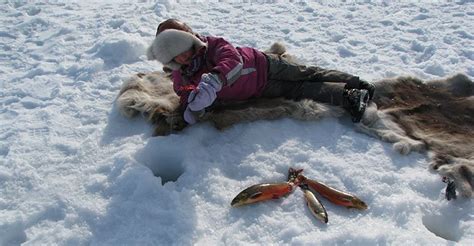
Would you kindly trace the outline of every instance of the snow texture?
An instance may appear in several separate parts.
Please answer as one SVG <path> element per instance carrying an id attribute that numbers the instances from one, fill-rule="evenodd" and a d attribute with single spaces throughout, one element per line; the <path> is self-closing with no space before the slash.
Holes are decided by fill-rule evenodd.
<path id="1" fill-rule="evenodd" d="M 186 22 L 201 34 L 223 36 L 237 46 L 249 46 L 264 50 L 275 41 L 282 41 L 302 62 L 341 70 L 372 80 L 409 74 L 426 80 L 462 72 L 474 78 L 474 3 L 470 1 L 285 1 L 281 0 L 205 1 L 163 1 L 143 1 L 65 1 L 2 1 L 0 10 L 0 245 L 187 245 L 191 244 L 270 245 L 381 245 L 390 244 L 445 245 L 453 241 L 470 246 L 474 240 L 474 216 L 472 200 L 445 201 L 444 186 L 437 174 L 428 172 L 427 156 L 415 153 L 405 156 L 395 153 L 389 144 L 356 132 L 348 119 L 326 119 L 316 122 L 301 122 L 288 119 L 241 124 L 220 132 L 205 124 L 196 125 L 178 134 L 165 137 L 151 137 L 152 127 L 141 119 L 129 120 L 119 115 L 113 104 L 123 80 L 135 73 L 162 70 L 158 62 L 146 60 L 145 49 L 153 40 L 157 24 L 166 18 L 175 17 Z M 230 208 L 230 201 L 241 190 L 256 183 L 284 181 L 289 167 L 304 168 L 306 175 L 355 194 L 368 203 L 369 209 L 362 212 L 338 207 L 322 199 L 328 211 L 329 222 L 326 226 L 316 220 L 305 206 L 302 192 L 297 190 L 286 198 L 238 208 Z"/>

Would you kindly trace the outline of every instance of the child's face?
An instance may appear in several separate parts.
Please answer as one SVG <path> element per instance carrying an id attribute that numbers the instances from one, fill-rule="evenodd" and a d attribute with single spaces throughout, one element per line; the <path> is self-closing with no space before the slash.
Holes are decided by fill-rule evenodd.
<path id="1" fill-rule="evenodd" d="M 174 60 L 176 62 L 179 64 L 184 65 L 189 65 L 191 62 L 193 55 L 193 49 L 191 49 L 189 50 L 184 52 L 175 57 Z"/>

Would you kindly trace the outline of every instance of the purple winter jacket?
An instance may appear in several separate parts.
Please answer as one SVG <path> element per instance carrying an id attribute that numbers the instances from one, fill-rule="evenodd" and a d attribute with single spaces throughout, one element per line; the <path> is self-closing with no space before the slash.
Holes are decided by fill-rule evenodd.
<path id="1" fill-rule="evenodd" d="M 186 104 L 190 89 L 198 85 L 201 79 L 202 74 L 211 72 L 217 74 L 224 85 L 221 90 L 217 93 L 217 100 L 226 101 L 234 101 L 247 99 L 260 96 L 264 89 L 267 82 L 267 60 L 264 54 L 256 49 L 245 47 L 235 47 L 221 37 L 202 37 L 207 44 L 207 49 L 204 53 L 205 58 L 203 63 L 200 68 L 193 75 L 188 78 L 182 74 L 182 70 L 173 71 L 172 76 L 174 90 L 181 98 L 181 102 Z"/>

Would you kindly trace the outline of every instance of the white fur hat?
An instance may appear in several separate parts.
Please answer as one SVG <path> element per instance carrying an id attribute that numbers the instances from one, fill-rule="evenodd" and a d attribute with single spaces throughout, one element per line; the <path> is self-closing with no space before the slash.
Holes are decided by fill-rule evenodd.
<path id="1" fill-rule="evenodd" d="M 173 29 L 169 29 L 164 31 L 157 35 L 151 46 L 147 50 L 147 56 L 149 60 L 157 60 L 165 66 L 170 68 L 174 70 L 178 70 L 181 66 L 181 65 L 173 61 L 174 57 L 194 47 L 197 49 L 204 46 L 208 45 L 202 41 L 194 35 L 190 33 L 178 30 Z"/>

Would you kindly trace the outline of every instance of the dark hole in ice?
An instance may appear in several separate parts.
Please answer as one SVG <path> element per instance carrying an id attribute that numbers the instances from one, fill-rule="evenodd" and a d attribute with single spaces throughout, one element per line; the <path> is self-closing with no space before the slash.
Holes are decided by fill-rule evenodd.
<path id="1" fill-rule="evenodd" d="M 154 176 L 161 177 L 162 183 L 163 185 L 167 182 L 173 182 L 177 181 L 180 176 L 184 173 L 184 171 L 183 167 L 176 163 L 168 162 L 169 166 L 164 167 L 164 166 L 159 167 L 154 169 L 153 167 L 151 168 L 153 172 Z"/>
<path id="2" fill-rule="evenodd" d="M 152 171 L 155 176 L 161 178 L 163 185 L 167 182 L 173 182 L 177 181 L 180 176 L 184 173 L 184 168 L 182 165 L 181 160 L 178 158 L 170 156 L 161 156 L 161 157 L 148 165 L 147 165 Z"/>
<path id="3" fill-rule="evenodd" d="M 185 169 L 182 163 L 183 159 L 182 155 L 172 149 L 161 146 L 158 150 L 153 150 L 150 148 L 146 148 L 136 156 L 140 156 L 136 159 L 141 163 L 150 168 L 154 175 L 154 176 L 162 178 L 161 179 L 163 185 L 167 182 L 173 182 L 177 181 L 180 176 L 184 173 Z"/>

